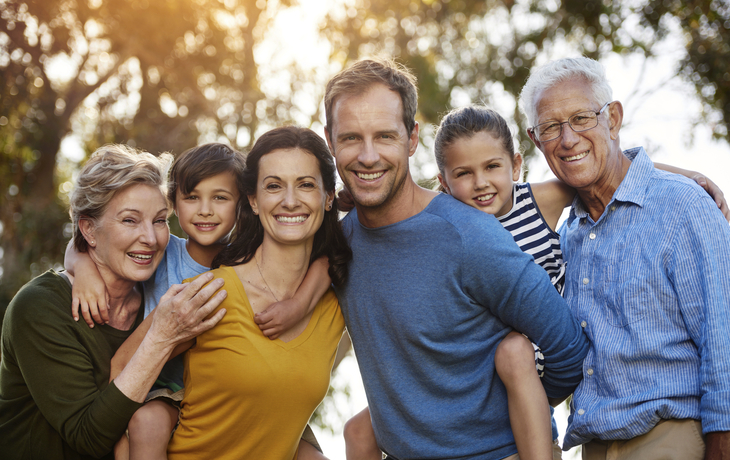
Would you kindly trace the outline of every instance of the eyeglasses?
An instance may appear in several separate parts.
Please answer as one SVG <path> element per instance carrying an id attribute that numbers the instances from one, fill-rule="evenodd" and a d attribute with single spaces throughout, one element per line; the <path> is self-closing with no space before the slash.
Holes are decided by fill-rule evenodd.
<path id="1" fill-rule="evenodd" d="M 550 121 L 536 125 L 537 126 L 527 129 L 539 142 L 547 142 L 556 139 L 561 136 L 564 123 L 568 123 L 574 132 L 583 132 L 595 128 L 598 124 L 598 116 L 604 112 L 611 102 L 607 102 L 599 111 L 584 111 L 573 115 L 565 122 Z"/>

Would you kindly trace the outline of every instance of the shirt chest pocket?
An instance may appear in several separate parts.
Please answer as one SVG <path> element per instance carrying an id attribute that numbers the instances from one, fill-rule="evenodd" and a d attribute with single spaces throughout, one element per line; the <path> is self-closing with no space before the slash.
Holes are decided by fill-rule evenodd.
<path id="1" fill-rule="evenodd" d="M 614 327 L 624 327 L 642 320 L 647 316 L 651 302 L 651 290 L 648 280 L 644 279 L 632 270 L 627 269 L 632 262 L 626 261 L 623 267 L 611 266 L 606 268 L 604 273 L 603 292 L 607 322 Z"/>

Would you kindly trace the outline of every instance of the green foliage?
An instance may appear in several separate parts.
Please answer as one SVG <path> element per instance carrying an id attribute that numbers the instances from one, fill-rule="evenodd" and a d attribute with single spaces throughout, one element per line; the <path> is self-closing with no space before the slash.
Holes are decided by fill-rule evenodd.
<path id="1" fill-rule="evenodd" d="M 20 286 L 30 278 L 30 263 L 44 257 L 56 263 L 62 259 L 65 206 L 59 187 L 68 178 L 56 176 L 57 155 L 63 138 L 72 133 L 82 139 L 87 153 L 108 142 L 125 142 L 153 152 L 169 151 L 180 152 L 201 141 L 223 140 L 242 148 L 249 146 L 261 123 L 276 124 L 289 121 L 288 113 L 292 105 L 288 98 L 268 97 L 260 90 L 258 69 L 252 53 L 278 8 L 285 8 L 289 2 L 273 2 L 199 0 L 182 2 L 173 0 L 49 1 L 3 0 L 0 4 L 0 193 L 2 232 L 2 284 L 0 288 L 0 307 L 4 307 Z"/>
<path id="2" fill-rule="evenodd" d="M 678 28 L 683 31 L 686 44 L 686 54 L 679 64 L 677 72 L 694 85 L 697 95 L 704 105 L 703 121 L 711 127 L 716 138 L 727 140 L 730 123 L 730 5 L 724 1 L 705 1 L 651 0 L 639 12 L 643 24 L 649 28 L 656 37 L 661 38 Z"/>

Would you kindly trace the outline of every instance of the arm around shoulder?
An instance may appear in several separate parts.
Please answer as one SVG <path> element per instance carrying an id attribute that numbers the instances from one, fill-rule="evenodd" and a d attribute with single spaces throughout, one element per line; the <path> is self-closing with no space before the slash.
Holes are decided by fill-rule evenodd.
<path id="1" fill-rule="evenodd" d="M 536 204 L 545 220 L 552 230 L 556 230 L 557 223 L 563 211 L 566 207 L 570 206 L 576 194 L 575 190 L 559 180 L 556 179 L 538 183 L 530 183 L 530 187 L 532 191 Z"/>

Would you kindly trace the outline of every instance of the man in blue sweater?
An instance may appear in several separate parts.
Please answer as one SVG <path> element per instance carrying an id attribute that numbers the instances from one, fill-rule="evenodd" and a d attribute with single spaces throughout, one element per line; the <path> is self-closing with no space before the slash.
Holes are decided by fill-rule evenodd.
<path id="1" fill-rule="evenodd" d="M 325 100 L 327 122 L 326 134 L 342 180 L 352 194 L 356 208 L 343 221 L 353 250 L 348 282 L 338 293 L 364 381 L 377 443 L 390 457 L 402 459 L 428 458 L 472 460 L 503 459 L 517 453 L 510 427 L 505 388 L 495 373 L 494 358 L 497 345 L 513 328 L 526 334 L 542 348 L 546 362 L 543 383 L 548 397 L 560 398 L 569 395 L 582 376 L 582 361 L 587 351 L 587 340 L 543 269 L 519 249 L 512 237 L 495 218 L 447 196 L 418 187 L 409 173 L 408 158 L 416 152 L 419 130 L 415 118 L 417 95 L 414 76 L 391 62 L 364 60 L 339 73 L 328 83 Z"/>

